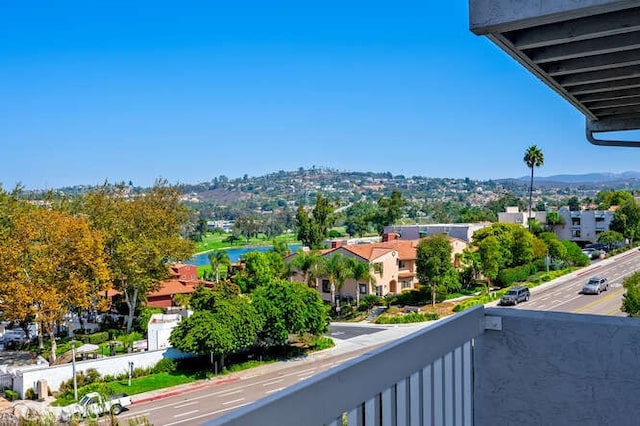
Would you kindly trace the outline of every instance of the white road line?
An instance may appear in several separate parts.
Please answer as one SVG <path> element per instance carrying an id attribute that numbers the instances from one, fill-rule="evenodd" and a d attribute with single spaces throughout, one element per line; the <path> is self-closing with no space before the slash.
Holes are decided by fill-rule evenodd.
<path id="1" fill-rule="evenodd" d="M 181 408 L 192 405 L 197 404 L 199 403 L 196 401 L 193 402 L 185 403 L 186 404 L 175 405 L 174 408 Z"/>
<path id="2" fill-rule="evenodd" d="M 246 398 L 240 398 L 235 400 L 229 401 L 222 403 L 222 405 L 227 405 L 235 403 L 242 401 L 246 400 L 244 399 Z"/>
<path id="3" fill-rule="evenodd" d="M 193 410 L 183 413 L 177 414 L 173 416 L 175 418 L 182 417 L 193 414 L 194 413 L 196 413 L 200 410 Z"/>
<path id="4" fill-rule="evenodd" d="M 283 379 L 276 379 L 278 380 L 273 380 L 262 384 L 263 387 L 269 386 L 273 384 L 279 383 L 283 381 Z"/>
<path id="5" fill-rule="evenodd" d="M 313 375 L 309 375 L 300 377 L 299 378 L 298 380 L 301 381 L 305 380 L 311 377 L 313 377 Z"/>
<path id="6" fill-rule="evenodd" d="M 228 396 L 234 394 L 241 393 L 244 391 L 241 389 L 237 389 L 239 390 L 217 392 L 209 395 L 225 396 Z"/>
<path id="7" fill-rule="evenodd" d="M 167 426 L 171 426 L 201 418 L 218 414 L 228 411 L 236 409 L 250 404 L 248 401 L 247 403 L 239 405 L 240 406 L 230 407 L 210 412 L 204 413 L 200 415 L 192 417 L 188 419 L 178 421 L 166 424 L 164 425 Z"/>
<path id="8" fill-rule="evenodd" d="M 265 392 L 267 394 L 269 394 L 277 392 L 283 389 L 284 389 L 284 387 L 280 387 L 280 388 L 270 390 Z"/>

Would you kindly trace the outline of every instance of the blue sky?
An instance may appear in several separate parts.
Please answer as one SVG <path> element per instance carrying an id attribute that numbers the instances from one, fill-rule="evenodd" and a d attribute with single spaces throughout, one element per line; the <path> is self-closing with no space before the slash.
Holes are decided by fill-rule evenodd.
<path id="1" fill-rule="evenodd" d="M 318 166 L 338 169 L 436 177 L 504 178 L 528 175 L 522 157 L 527 146 L 535 143 L 544 150 L 545 164 L 536 175 L 637 170 L 637 149 L 594 147 L 584 139 L 584 117 L 486 39 L 469 32 L 467 1 L 325 2 L 186 2 L 0 1 L 0 183 L 8 190 L 20 182 L 28 189 L 132 180 L 135 185 L 151 185 L 156 178 L 166 178 L 172 183 L 199 183 L 220 175 L 235 177 Z"/>

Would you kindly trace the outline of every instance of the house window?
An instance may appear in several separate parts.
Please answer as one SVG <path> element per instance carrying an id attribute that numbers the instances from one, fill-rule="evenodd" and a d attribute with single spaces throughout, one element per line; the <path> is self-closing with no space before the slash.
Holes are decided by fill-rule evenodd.
<path id="1" fill-rule="evenodd" d="M 580 238 L 581 236 L 581 231 L 579 230 L 573 230 L 572 233 L 572 238 Z"/>
<path id="2" fill-rule="evenodd" d="M 410 281 L 402 281 L 401 284 L 401 286 L 403 290 L 412 288 L 412 285 Z"/>
<path id="3" fill-rule="evenodd" d="M 362 294 L 367 294 L 367 284 L 364 284 L 360 283 L 359 286 L 359 293 Z"/>
<path id="4" fill-rule="evenodd" d="M 572 225 L 575 226 L 580 226 L 581 223 L 580 218 L 572 218 Z"/>
<path id="5" fill-rule="evenodd" d="M 383 296 L 383 286 L 381 285 L 377 286 L 376 287 L 376 295 L 379 296 Z"/>
<path id="6" fill-rule="evenodd" d="M 399 269 L 403 269 L 406 268 L 406 262 L 402 260 L 398 260 L 398 267 Z"/>
<path id="7" fill-rule="evenodd" d="M 322 283 L 322 289 L 323 293 L 330 293 L 331 291 L 331 286 L 329 280 L 324 280 L 323 278 Z"/>

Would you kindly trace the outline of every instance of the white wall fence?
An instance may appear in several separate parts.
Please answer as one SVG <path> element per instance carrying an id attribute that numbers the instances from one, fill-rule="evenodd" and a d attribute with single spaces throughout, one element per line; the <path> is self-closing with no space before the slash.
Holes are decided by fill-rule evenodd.
<path id="1" fill-rule="evenodd" d="M 90 369 L 94 369 L 99 372 L 101 376 L 110 375 L 114 376 L 128 373 L 129 362 L 133 362 L 134 369 L 152 367 L 164 358 L 177 359 L 190 357 L 191 355 L 183 353 L 173 348 L 168 348 L 164 350 L 141 352 L 76 362 L 76 373 L 85 372 Z M 13 389 L 23 398 L 27 389 L 32 388 L 36 390 L 37 382 L 42 379 L 46 380 L 49 387 L 52 391 L 57 391 L 63 382 L 73 378 L 73 364 L 68 364 L 44 367 L 40 366 L 25 367 L 17 370 L 13 383 Z"/>

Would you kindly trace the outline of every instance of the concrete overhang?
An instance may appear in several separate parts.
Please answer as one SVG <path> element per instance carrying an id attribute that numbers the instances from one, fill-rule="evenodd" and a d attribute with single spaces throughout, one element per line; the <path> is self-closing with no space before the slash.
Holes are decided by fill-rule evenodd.
<path id="1" fill-rule="evenodd" d="M 596 145 L 640 147 L 640 141 L 600 139 L 595 137 L 594 133 L 640 130 L 640 0 L 469 0 L 470 30 L 476 34 L 486 36 L 585 115 L 587 140 Z"/>

